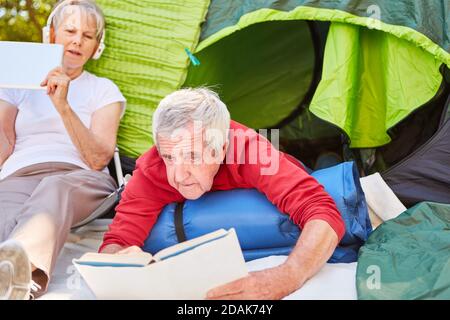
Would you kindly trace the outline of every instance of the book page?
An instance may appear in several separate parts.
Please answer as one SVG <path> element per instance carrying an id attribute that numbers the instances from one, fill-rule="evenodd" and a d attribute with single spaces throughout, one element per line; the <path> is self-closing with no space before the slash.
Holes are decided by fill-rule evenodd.
<path id="1" fill-rule="evenodd" d="M 73 261 L 81 265 L 98 266 L 125 267 L 142 267 L 148 265 L 153 260 L 153 256 L 149 253 L 145 252 L 124 254 L 113 254 L 95 253 L 94 252 L 85 254 L 79 259 Z"/>
<path id="2" fill-rule="evenodd" d="M 182 253 L 142 267 L 100 267 L 81 264 L 74 260 L 74 264 L 76 268 L 98 299 L 204 299 L 208 290 L 248 275 L 248 273 L 239 243 L 234 229 L 230 229 L 224 236 L 195 247 Z"/>
<path id="3" fill-rule="evenodd" d="M 167 298 L 174 299 L 205 299 L 207 291 L 215 287 L 220 286 L 248 275 L 248 273 L 238 239 L 234 229 L 230 229 L 225 236 L 220 237 L 216 240 L 207 242 L 181 254 L 154 264 L 164 266 L 164 272 L 169 275 L 170 286 L 175 288 Z"/>
<path id="4" fill-rule="evenodd" d="M 227 235 L 227 231 L 223 229 L 218 230 L 193 239 L 180 243 L 159 251 L 159 252 L 154 255 L 154 260 L 157 261 L 163 260 L 177 255 L 201 245 L 214 240 L 218 239 Z"/>
<path id="5" fill-rule="evenodd" d="M 40 84 L 51 70 L 61 65 L 63 56 L 63 46 L 58 44 L 49 44 L 22 42 L 0 41 L 0 87 L 5 88 L 30 89 L 36 89 L 45 90 L 47 87 L 41 87 Z"/>
<path id="6" fill-rule="evenodd" d="M 75 261 L 76 263 L 84 265 L 97 266 L 138 267 L 147 265 L 153 261 L 158 261 L 175 256 L 198 246 L 225 236 L 228 233 L 223 229 L 221 229 L 216 231 L 182 243 L 170 247 L 162 250 L 153 256 L 149 253 L 145 252 L 125 254 L 119 254 L 89 253 L 84 254 L 81 258 Z"/>

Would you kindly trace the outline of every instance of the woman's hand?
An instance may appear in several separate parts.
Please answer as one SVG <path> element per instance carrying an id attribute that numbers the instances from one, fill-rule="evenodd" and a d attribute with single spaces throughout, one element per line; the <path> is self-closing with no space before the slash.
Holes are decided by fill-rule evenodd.
<path id="1" fill-rule="evenodd" d="M 65 73 L 61 67 L 57 67 L 49 72 L 45 80 L 41 84 L 41 86 L 47 86 L 47 93 L 56 109 L 57 109 L 58 113 L 62 114 L 70 109 L 67 99 L 68 92 L 69 86 L 71 80 L 69 76 Z"/>

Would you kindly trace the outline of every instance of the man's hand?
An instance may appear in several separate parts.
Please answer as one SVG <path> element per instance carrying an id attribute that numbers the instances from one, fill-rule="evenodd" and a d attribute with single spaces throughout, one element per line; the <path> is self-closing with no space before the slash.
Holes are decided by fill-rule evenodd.
<path id="1" fill-rule="evenodd" d="M 112 254 L 122 254 L 137 253 L 142 252 L 142 249 L 137 246 L 124 247 L 120 245 L 116 244 L 110 244 L 106 246 L 105 246 L 101 252 L 99 253 Z"/>
<path id="2" fill-rule="evenodd" d="M 109 244 L 104 247 L 100 253 L 109 254 L 114 254 L 124 249 L 125 248 L 117 244 Z"/>
<path id="3" fill-rule="evenodd" d="M 297 290 L 303 286 L 305 282 L 320 270 L 332 254 L 338 243 L 338 236 L 327 222 L 320 220 L 311 220 L 305 224 L 299 239 L 293 250 L 285 262 L 281 265 L 277 267 L 253 273 L 246 277 L 213 289 L 207 293 L 207 299 L 280 299 Z"/>
<path id="4" fill-rule="evenodd" d="M 143 252 L 141 248 L 137 246 L 130 246 L 115 253 L 118 254 L 123 254 L 138 253 Z"/>
<path id="5" fill-rule="evenodd" d="M 291 272 L 288 265 L 284 264 L 277 267 L 260 271 L 250 273 L 248 276 L 218 287 L 211 289 L 207 294 L 206 298 L 209 299 L 232 300 L 276 300 L 281 299 L 290 294 L 303 284 L 303 278 L 296 273 Z"/>
<path id="6" fill-rule="evenodd" d="M 61 114 L 70 109 L 67 99 L 68 92 L 69 86 L 71 80 L 69 76 L 65 73 L 61 67 L 57 67 L 49 72 L 46 78 L 41 84 L 41 86 L 47 86 L 47 93 L 56 109 Z"/>
<path id="7" fill-rule="evenodd" d="M 16 118 L 18 113 L 18 109 L 14 106 L 6 101 L 0 100 L 0 166 L 6 161 L 13 152 L 15 145 L 16 138 L 15 127 Z"/>

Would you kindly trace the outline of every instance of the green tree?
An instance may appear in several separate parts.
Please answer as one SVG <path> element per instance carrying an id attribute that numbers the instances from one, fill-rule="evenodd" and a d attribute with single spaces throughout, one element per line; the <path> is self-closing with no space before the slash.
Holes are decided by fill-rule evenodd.
<path id="1" fill-rule="evenodd" d="M 42 42 L 42 27 L 46 24 L 47 18 L 57 0 L 0 0 L 0 40 L 7 41 L 15 41 L 38 42 Z"/>

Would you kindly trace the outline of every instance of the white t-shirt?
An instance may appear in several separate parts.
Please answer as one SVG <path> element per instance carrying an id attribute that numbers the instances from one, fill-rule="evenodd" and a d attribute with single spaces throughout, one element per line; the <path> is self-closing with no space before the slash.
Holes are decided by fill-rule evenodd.
<path id="1" fill-rule="evenodd" d="M 5 101 L 19 108 L 15 124 L 16 140 L 14 151 L 5 162 L 0 172 L 0 180 L 20 169 L 34 164 L 48 162 L 63 162 L 73 164 L 85 169 L 89 169 L 69 136 L 61 118 L 45 90 L 0 89 L 0 99 Z M 86 127 L 90 128 L 92 114 L 99 109 L 114 102 L 122 102 L 122 116 L 125 110 L 126 100 L 113 82 L 105 78 L 98 77 L 84 70 L 80 76 L 70 82 L 68 94 L 68 103 Z"/>

